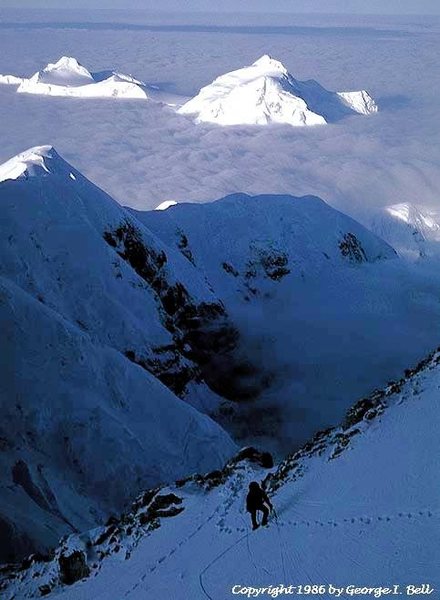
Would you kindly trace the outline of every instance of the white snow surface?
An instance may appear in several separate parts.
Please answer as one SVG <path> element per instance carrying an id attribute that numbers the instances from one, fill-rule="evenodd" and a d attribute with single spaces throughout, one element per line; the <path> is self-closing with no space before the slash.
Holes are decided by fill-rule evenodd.
<path id="1" fill-rule="evenodd" d="M 94 78 L 90 72 L 78 62 L 75 58 L 63 56 L 55 63 L 50 63 L 42 70 L 37 73 L 30 79 L 36 83 L 41 83 L 54 85 L 77 86 L 87 85 L 94 82 Z"/>
<path id="2" fill-rule="evenodd" d="M 122 506 L 141 487 L 171 480 L 196 470 L 219 467 L 235 448 L 233 441 L 218 425 L 177 396 L 152 374 L 175 369 L 176 373 L 194 370 L 194 363 L 180 354 L 163 316 L 165 311 L 157 293 L 103 237 L 121 225 L 132 228 L 151 256 L 160 258 L 157 276 L 167 285 L 183 285 L 193 305 L 218 301 L 191 264 L 177 251 L 166 249 L 143 225 L 61 158 L 51 146 L 41 146 L 20 154 L 0 169 L 5 180 L 0 185 L 1 218 L 0 315 L 3 357 L 0 376 L 1 445 L 0 462 L 0 512 L 5 552 L 9 544 L 19 551 L 50 546 L 66 531 L 91 525 Z M 191 389 L 204 397 L 206 402 L 214 401 L 214 395 L 204 384 L 194 382 Z M 146 363 L 148 370 L 133 362 Z M 129 350 L 135 361 L 126 358 Z"/>
<path id="3" fill-rule="evenodd" d="M 103 98 L 108 97 L 126 99 L 150 99 L 149 87 L 144 83 L 128 75 L 112 71 L 106 71 L 91 73 L 73 57 L 62 56 L 56 63 L 50 63 L 27 80 L 8 75 L 0 75 L 0 84 L 18 84 L 17 93 L 84 98 Z M 151 89 L 153 96 L 155 91 Z"/>
<path id="4" fill-rule="evenodd" d="M 56 168 L 60 163 L 53 159 L 57 157 L 56 153 L 52 146 L 38 146 L 25 151 L 12 158 L 5 163 L 0 165 L 0 182 L 22 178 L 26 178 L 36 176 L 43 176 L 50 174 L 49 165 Z"/>
<path id="5" fill-rule="evenodd" d="M 36 563 L 10 580 L 5 592 L 5 599 L 34 597 L 39 595 L 38 587 L 48 583 L 58 597 L 67 600 L 106 600 L 158 598 L 162 600 L 176 600 L 181 598 L 222 600 L 233 596 L 233 585 L 243 590 L 241 597 L 257 597 L 256 589 L 266 587 L 312 585 L 325 586 L 319 597 L 325 600 L 336 597 L 328 591 L 330 585 L 343 588 L 341 597 L 350 597 L 348 586 L 373 589 L 367 597 L 380 597 L 379 589 L 399 585 L 397 593 L 406 594 L 406 586 L 429 585 L 431 590 L 439 590 L 438 548 L 440 543 L 440 492 L 436 484 L 440 476 L 438 456 L 440 451 L 438 397 L 440 382 L 440 354 L 436 353 L 408 376 L 369 398 L 351 414 L 352 420 L 315 438 L 313 442 L 285 460 L 269 480 L 269 494 L 276 511 L 270 518 L 268 526 L 253 532 L 244 505 L 248 482 L 265 478 L 267 471 L 240 462 L 222 484 L 207 491 L 195 482 L 163 489 L 162 494 L 173 493 L 178 497 L 174 506 L 183 509 L 177 516 L 160 519 L 160 528 L 152 529 L 141 524 L 150 501 L 141 501 L 106 535 L 104 529 L 69 538 L 57 552 L 71 553 L 74 549 L 84 552 L 92 571 L 90 577 L 70 586 L 60 586 L 57 558 L 48 564 Z M 266 590 L 258 598 L 277 597 Z M 113 540 L 108 541 L 111 531 L 115 532 Z"/>
<path id="6" fill-rule="evenodd" d="M 411 260 L 417 260 L 421 258 L 434 257 L 439 255 L 440 231 L 440 221 L 437 214 L 430 211 L 425 207 L 406 203 L 393 204 L 378 211 L 373 211 L 370 217 L 370 228 L 378 235 L 387 241 L 403 256 Z"/>
<path id="7" fill-rule="evenodd" d="M 367 115 L 378 111 L 378 106 L 368 92 L 364 90 L 359 91 L 349 92 L 337 92 L 338 96 L 355 112 L 361 114 Z"/>
<path id="8" fill-rule="evenodd" d="M 173 200 L 166 200 L 158 205 L 155 209 L 156 210 L 165 210 L 177 204 L 177 202 Z"/>
<path id="9" fill-rule="evenodd" d="M 195 116 L 197 122 L 210 122 L 222 125 L 262 125 L 270 123 L 281 123 L 297 126 L 320 125 L 338 120 L 351 113 L 370 114 L 378 111 L 377 106 L 367 91 L 331 93 L 313 80 L 301 82 L 295 79 L 281 63 L 268 55 L 264 55 L 250 66 L 220 76 L 209 85 L 201 89 L 197 95 L 182 106 L 178 112 Z"/>
<path id="10" fill-rule="evenodd" d="M 23 78 L 18 77 L 13 75 L 1 75 L 0 73 L 0 84 L 7 85 L 19 85 L 23 82 Z"/>

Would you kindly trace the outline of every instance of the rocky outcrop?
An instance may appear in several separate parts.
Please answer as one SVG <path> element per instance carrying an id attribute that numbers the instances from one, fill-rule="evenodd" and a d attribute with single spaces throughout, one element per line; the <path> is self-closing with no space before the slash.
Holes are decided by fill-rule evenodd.
<path id="1" fill-rule="evenodd" d="M 357 238 L 353 233 L 346 233 L 340 241 L 339 246 L 341 253 L 343 257 L 348 259 L 352 262 L 357 263 L 367 262 L 367 257 L 365 252 L 360 242 Z"/>
<path id="2" fill-rule="evenodd" d="M 127 357 L 152 373 L 179 395 L 183 395 L 189 382 L 203 380 L 219 395 L 232 400 L 240 399 L 243 393 L 240 388 L 240 378 L 237 374 L 243 366 L 234 354 L 240 334 L 229 320 L 222 302 L 195 302 L 181 282 L 170 282 L 166 268 L 167 260 L 166 252 L 154 250 L 145 243 L 141 232 L 130 221 L 125 221 L 115 229 L 104 233 L 104 239 L 136 272 L 156 293 L 163 324 L 173 336 L 174 346 L 156 349 L 154 358 L 139 356 L 134 349 L 128 349 L 125 353 Z M 188 250 L 188 241 L 184 236 L 181 241 L 181 251 Z M 192 256 L 187 256 L 192 263 Z"/>
<path id="3" fill-rule="evenodd" d="M 220 486 L 249 469 L 268 469 L 273 467 L 273 459 L 270 453 L 251 447 L 245 447 L 222 468 L 203 475 L 197 474 L 176 482 L 173 486 L 152 488 L 139 495 L 126 512 L 109 518 L 105 526 L 93 530 L 87 534 L 66 536 L 62 539 L 59 547 L 48 555 L 34 554 L 17 565 L 6 565 L 0 572 L 0 597 L 10 598 L 6 595 L 16 584 L 25 592 L 22 597 L 31 598 L 45 596 L 65 585 L 69 585 L 96 573 L 101 567 L 103 559 L 113 555 L 126 560 L 130 558 L 132 552 L 141 540 L 161 527 L 164 519 L 173 519 L 184 511 L 187 498 L 195 493 L 204 494 Z"/>
<path id="4" fill-rule="evenodd" d="M 317 432 L 312 439 L 302 447 L 279 464 L 276 472 L 269 474 L 265 481 L 265 486 L 272 491 L 276 490 L 287 481 L 293 481 L 304 475 L 308 459 L 318 456 L 326 456 L 327 460 L 333 460 L 337 458 L 350 448 L 356 437 L 362 433 L 369 424 L 380 417 L 390 405 L 391 399 L 403 393 L 404 387 L 420 374 L 427 370 L 436 368 L 440 363 L 440 347 L 427 357 L 418 363 L 414 368 L 405 370 L 404 375 L 400 380 L 390 382 L 383 390 L 376 390 L 369 396 L 358 401 L 348 410 L 341 425 Z M 412 397 L 417 393 L 410 389 L 407 395 L 407 399 Z"/>
<path id="5" fill-rule="evenodd" d="M 78 551 L 74 551 L 70 554 L 67 555 L 61 554 L 58 559 L 60 572 L 60 580 L 62 584 L 70 585 L 89 576 L 90 570 L 87 564 L 84 552 Z"/>

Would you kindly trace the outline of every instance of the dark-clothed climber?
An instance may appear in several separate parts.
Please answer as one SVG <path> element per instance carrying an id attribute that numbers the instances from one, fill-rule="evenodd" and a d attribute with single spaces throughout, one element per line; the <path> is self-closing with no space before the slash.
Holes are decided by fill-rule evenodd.
<path id="1" fill-rule="evenodd" d="M 257 521 L 257 511 L 261 511 L 263 514 L 261 525 L 264 526 L 267 524 L 269 513 L 269 509 L 272 510 L 272 505 L 265 491 L 260 486 L 258 482 L 253 481 L 249 485 L 249 491 L 246 500 L 246 510 L 251 513 L 252 525 L 254 530 L 258 528 L 259 524 Z"/>

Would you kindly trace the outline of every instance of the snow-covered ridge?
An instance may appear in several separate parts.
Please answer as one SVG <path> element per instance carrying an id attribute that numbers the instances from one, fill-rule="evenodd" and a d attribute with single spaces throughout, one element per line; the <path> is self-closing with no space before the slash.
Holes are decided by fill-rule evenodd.
<path id="1" fill-rule="evenodd" d="M 107 97 L 125 99 L 149 99 L 154 92 L 145 83 L 130 76 L 115 71 L 91 72 L 72 57 L 63 56 L 56 62 L 48 65 L 28 79 L 7 75 L 0 75 L 0 84 L 18 84 L 17 92 L 22 93 L 85 98 L 103 98 Z"/>
<path id="2" fill-rule="evenodd" d="M 229 288 L 243 294 L 243 299 L 260 301 L 271 289 L 278 290 L 283 288 L 283 282 L 290 289 L 300 271 L 307 273 L 391 259 L 397 257 L 393 248 L 346 215 L 337 211 L 316 196 L 297 197 L 286 195 L 265 194 L 254 196 L 237 193 L 209 203 L 167 203 L 153 211 L 144 212 L 134 211 L 135 215 L 168 245 L 173 245 L 186 255 L 191 254 L 193 262 L 208 275 L 211 284 L 220 294 Z"/>
<path id="3" fill-rule="evenodd" d="M 160 598 L 224 598 L 237 582 L 251 581 L 254 588 L 267 586 L 277 581 L 299 585 L 301 575 L 340 586 L 353 585 L 353 576 L 370 588 L 389 576 L 403 588 L 415 581 L 428 581 L 434 590 L 440 583 L 436 554 L 439 519 L 438 492 L 431 483 L 438 480 L 438 411 L 437 392 L 440 379 L 440 354 L 438 350 L 407 371 L 401 379 L 357 402 L 347 413 L 341 425 L 316 434 L 313 439 L 273 469 L 269 456 L 249 448 L 242 451 L 222 469 L 203 475 L 196 475 L 169 486 L 144 491 L 123 515 L 113 518 L 103 527 L 63 539 L 57 549 L 47 556 L 34 556 L 4 570 L 1 586 L 7 600 L 17 597 L 32 598 L 56 592 L 57 597 L 73 600 L 89 597 L 143 599 L 146 591 Z M 248 482 L 261 479 L 276 510 L 267 527 L 252 533 L 244 505 Z"/>
<path id="4" fill-rule="evenodd" d="M 282 63 L 265 54 L 250 66 L 220 76 L 209 85 L 201 89 L 199 93 L 179 109 L 180 114 L 194 115 L 197 122 L 209 122 L 225 125 L 284 123 L 296 126 L 318 125 L 336 121 L 350 114 L 357 113 L 367 115 L 378 111 L 378 107 L 367 91 L 345 92 L 330 92 L 313 80 L 301 82 L 295 79 L 287 70 Z"/>
<path id="5" fill-rule="evenodd" d="M 173 206 L 177 205 L 177 202 L 173 200 L 166 200 L 158 205 L 155 209 L 156 210 L 165 210 Z"/>
<path id="6" fill-rule="evenodd" d="M 425 350 L 427 320 L 430 342 L 437 336 L 430 323 L 439 314 L 430 306 L 419 322 L 413 305 L 406 302 L 408 286 L 393 249 L 367 229 L 318 198 L 266 195 L 254 197 L 239 193 L 208 204 L 179 204 L 166 210 L 143 213 L 125 209 L 68 164 L 49 145 L 31 149 L 9 162 L 5 181 L 0 183 L 1 228 L 0 237 L 0 319 L 7 327 L 3 351 L 7 361 L 0 374 L 1 415 L 8 428 L 0 428 L 0 511 L 6 543 L 0 549 L 5 560 L 53 547 L 62 533 L 94 527 L 140 490 L 193 473 L 219 467 L 234 449 L 232 423 L 240 425 L 239 444 L 249 443 L 254 424 L 273 435 L 272 413 L 277 420 L 277 442 L 282 435 L 292 449 L 292 431 L 280 431 L 295 407 L 294 402 L 333 423 L 335 407 L 342 411 L 365 390 L 353 392 L 353 382 L 364 376 L 369 389 L 384 382 L 376 364 L 394 354 L 400 369 Z M 279 364 L 277 357 L 282 354 L 281 379 L 296 386 L 281 393 L 278 384 L 268 420 L 260 409 Z M 347 339 L 337 356 L 344 377 L 324 355 L 334 356 L 334 340 Z M 383 323 L 388 328 L 391 314 L 399 331 L 383 339 Z M 251 351 L 256 346 L 264 351 L 264 362 Z M 420 289 L 416 278 L 410 278 L 411 291 Z M 334 388 L 335 372 L 344 388 Z M 319 372 L 303 368 L 318 363 Z M 361 337 L 368 328 L 372 342 Z M 253 398 L 255 402 L 239 403 L 242 398 Z"/>
<path id="7" fill-rule="evenodd" d="M 220 300 L 211 291 L 204 279 L 179 251 L 168 249 L 127 211 L 63 160 L 51 146 L 39 146 L 22 153 L 1 167 L 0 200 L 1 214 L 0 319 L 8 333 L 1 340 L 5 358 L 0 367 L 0 413 L 7 428 L 0 426 L 0 519 L 3 528 L 0 556 L 5 559 L 54 545 L 61 534 L 92 526 L 124 503 L 145 482 L 169 481 L 205 466 L 215 469 L 235 450 L 235 444 L 224 430 L 207 416 L 191 406 L 189 400 L 200 396 L 208 406 L 221 400 L 204 381 L 203 370 L 210 364 L 209 354 L 217 358 L 234 347 L 237 334 Z"/>
<path id="8" fill-rule="evenodd" d="M 34 147 L 19 154 L 4 163 L 0 165 L 0 182 L 12 179 L 35 177 L 44 177 L 51 173 L 58 171 L 64 171 L 68 170 L 67 162 L 66 164 L 51 145 Z M 75 177 L 72 172 L 71 178 Z"/>
<path id="9" fill-rule="evenodd" d="M 17 85 L 17 86 L 21 84 L 23 80 L 24 79 L 13 75 L 1 75 L 0 73 L 0 84 L 7 85 Z"/>

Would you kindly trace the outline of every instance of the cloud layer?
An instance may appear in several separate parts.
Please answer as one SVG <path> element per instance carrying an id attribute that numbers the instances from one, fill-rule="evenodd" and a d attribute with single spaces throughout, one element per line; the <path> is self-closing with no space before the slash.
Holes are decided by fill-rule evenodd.
<path id="1" fill-rule="evenodd" d="M 153 31 L 111 25 L 100 27 L 93 24 L 70 26 L 3 28 L 0 40 L 0 72 L 28 75 L 62 55 L 70 54 L 97 71 L 111 67 L 187 97 L 220 74 L 247 64 L 266 52 L 283 61 L 292 74 L 300 79 L 315 78 L 329 89 L 368 89 L 380 105 L 380 113 L 367 118 L 353 117 L 334 125 L 300 130 L 282 126 L 235 128 L 198 125 L 166 108 L 146 103 L 27 97 L 14 94 L 12 89 L 0 88 L 0 106 L 2 113 L 2 133 L 1 162 L 29 146 L 52 143 L 63 156 L 122 203 L 141 208 L 152 208 L 164 200 L 206 201 L 237 191 L 253 193 L 276 192 L 298 194 L 315 193 L 346 212 L 359 215 L 364 209 L 403 201 L 435 206 L 440 202 L 440 120 L 435 92 L 440 86 L 437 62 L 439 41 L 437 23 L 390 20 L 380 30 L 375 19 L 349 22 L 350 28 L 340 29 L 334 20 L 330 28 L 285 22 L 282 27 L 265 22 L 246 28 L 237 20 L 213 33 L 184 26 L 176 32 L 165 26 Z"/>

